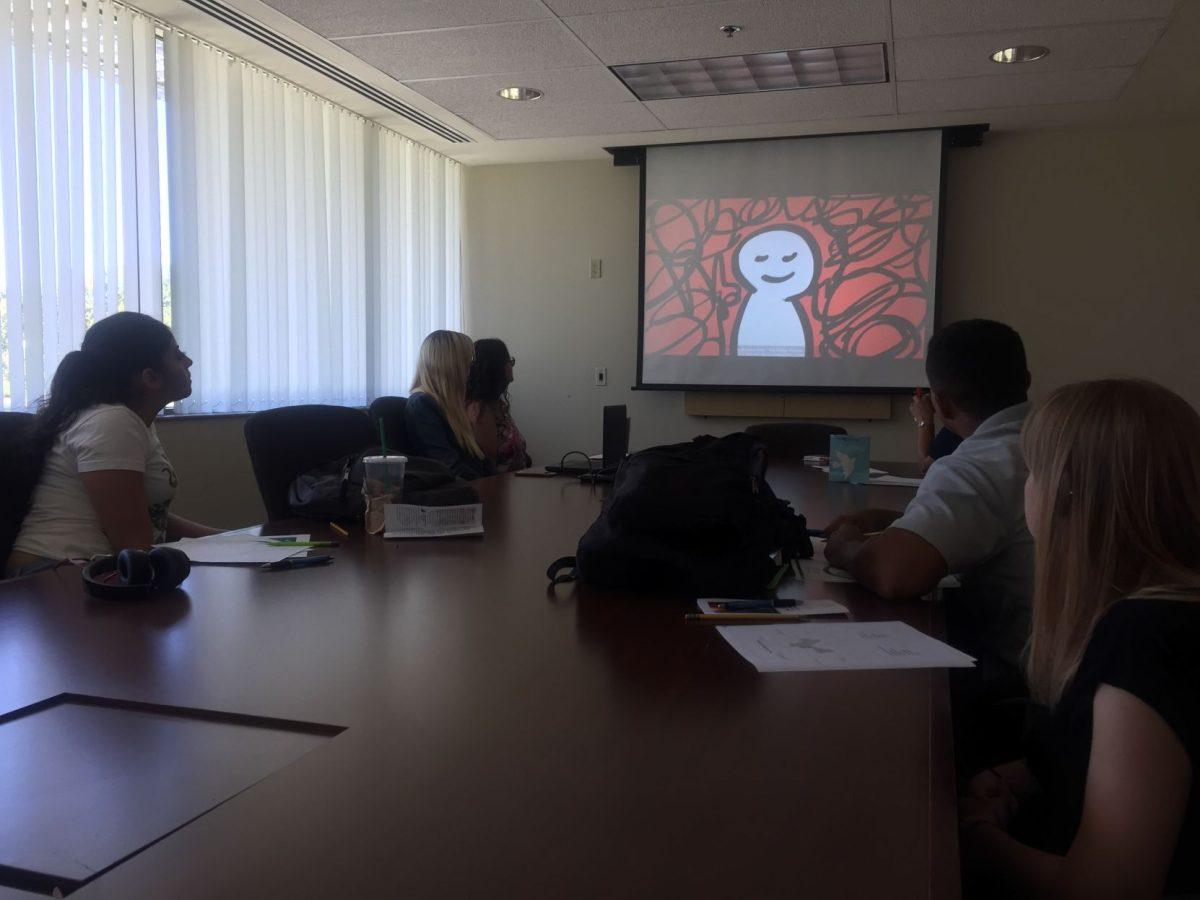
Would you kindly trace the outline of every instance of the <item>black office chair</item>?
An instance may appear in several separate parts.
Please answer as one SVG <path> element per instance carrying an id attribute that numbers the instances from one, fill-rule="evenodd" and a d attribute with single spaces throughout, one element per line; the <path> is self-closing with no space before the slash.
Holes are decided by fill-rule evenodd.
<path id="1" fill-rule="evenodd" d="M 34 416 L 26 413 L 10 412 L 0 414 L 0 577 L 29 506 L 36 483 L 36 476 L 33 472 L 29 443 L 30 429 Z"/>
<path id="2" fill-rule="evenodd" d="M 766 444 L 769 458 L 778 459 L 799 459 L 807 455 L 829 455 L 829 439 L 831 435 L 846 435 L 846 430 L 841 427 L 818 423 L 769 423 L 749 426 L 746 432 L 761 438 Z"/>
<path id="3" fill-rule="evenodd" d="M 271 410 L 252 414 L 244 423 L 244 434 L 253 469 L 269 520 L 293 517 L 288 503 L 288 488 L 297 476 L 318 466 L 373 447 L 378 440 L 367 416 L 362 410 L 328 405 L 302 405 Z"/>
<path id="4" fill-rule="evenodd" d="M 376 399 L 370 404 L 367 414 L 371 424 L 377 434 L 380 419 L 382 419 L 388 448 L 400 453 L 407 453 L 411 450 L 408 440 L 405 413 L 407 397 L 384 396 Z"/>

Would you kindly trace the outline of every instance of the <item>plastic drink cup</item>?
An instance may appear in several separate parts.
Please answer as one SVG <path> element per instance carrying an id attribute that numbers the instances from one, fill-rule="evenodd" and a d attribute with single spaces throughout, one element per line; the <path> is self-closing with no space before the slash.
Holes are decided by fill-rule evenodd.
<path id="1" fill-rule="evenodd" d="M 364 469 L 363 494 L 366 503 L 365 518 L 366 532 L 374 534 L 382 532 L 384 528 L 386 505 L 401 502 L 407 457 L 400 455 L 363 457 Z"/>

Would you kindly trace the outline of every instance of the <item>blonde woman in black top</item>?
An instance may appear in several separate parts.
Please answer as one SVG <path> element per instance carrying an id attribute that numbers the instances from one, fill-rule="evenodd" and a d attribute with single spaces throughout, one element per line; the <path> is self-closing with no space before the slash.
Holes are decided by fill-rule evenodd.
<path id="1" fill-rule="evenodd" d="M 1200 439 L 1200 417 L 1185 401 L 1158 385 L 1142 381 L 1112 380 L 1071 385 L 1055 391 L 1027 421 L 1022 445 L 1030 473 L 1026 490 L 1026 519 L 1036 542 L 1035 590 L 1027 670 L 1032 695 L 1042 708 L 1025 759 L 976 775 L 959 807 L 969 871 L 1004 897 L 1147 897 L 1200 891 L 1200 792 L 1195 785 L 1200 758 Z"/>
<path id="2" fill-rule="evenodd" d="M 457 475 L 468 480 L 494 474 L 494 467 L 486 458 L 475 437 L 466 404 L 467 381 L 474 353 L 474 344 L 468 336 L 458 332 L 439 330 L 429 334 L 421 344 L 416 373 L 405 409 L 407 432 L 415 455 L 434 459 L 445 464 Z"/>

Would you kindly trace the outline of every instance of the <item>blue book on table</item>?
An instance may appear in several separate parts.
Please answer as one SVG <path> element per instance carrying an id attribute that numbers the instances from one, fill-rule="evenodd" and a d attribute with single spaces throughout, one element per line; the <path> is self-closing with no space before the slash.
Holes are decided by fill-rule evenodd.
<path id="1" fill-rule="evenodd" d="M 865 436 L 831 435 L 830 440 L 829 471 L 829 481 L 866 484 L 870 477 L 870 438 Z"/>

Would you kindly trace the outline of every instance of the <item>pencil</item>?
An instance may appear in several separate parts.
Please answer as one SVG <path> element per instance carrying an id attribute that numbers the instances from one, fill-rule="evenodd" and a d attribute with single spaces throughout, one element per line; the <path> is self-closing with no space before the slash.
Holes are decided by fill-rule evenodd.
<path id="1" fill-rule="evenodd" d="M 330 522 L 329 527 L 343 538 L 349 538 L 349 532 L 334 522 Z"/>

